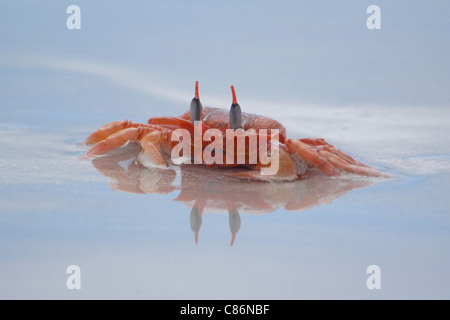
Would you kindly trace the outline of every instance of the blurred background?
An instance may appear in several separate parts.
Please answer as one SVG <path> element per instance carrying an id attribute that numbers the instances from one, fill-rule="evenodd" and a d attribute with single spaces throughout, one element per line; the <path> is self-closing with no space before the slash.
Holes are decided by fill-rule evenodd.
<path id="1" fill-rule="evenodd" d="M 0 298 L 107 298 L 194 299 L 405 298 L 449 298 L 449 244 L 450 120 L 449 2 L 443 1 L 211 1 L 24 1 L 4 1 L 0 4 L 0 271 Z M 200 95 L 203 105 L 229 108 L 231 101 L 230 85 L 234 85 L 243 111 L 267 115 L 284 123 L 290 137 L 322 137 L 354 157 L 394 175 L 396 179 L 349 186 L 339 181 L 330 186 L 320 178 L 311 185 L 294 186 L 315 197 L 314 206 L 297 214 L 286 210 L 281 200 L 265 215 L 241 214 L 241 228 L 231 249 L 228 213 L 204 215 L 199 244 L 195 245 L 189 214 L 193 205 L 175 201 L 182 188 L 179 171 L 172 191 L 162 194 L 150 193 L 120 192 L 117 161 L 102 167 L 81 158 L 86 150 L 78 144 L 91 132 L 105 123 L 123 118 L 144 122 L 151 116 L 178 115 L 186 111 L 193 96 L 195 80 L 200 82 Z M 77 263 L 82 271 L 82 290 L 67 290 L 65 267 Z M 382 290 L 368 290 L 366 268 L 376 263 L 382 270 Z M 381 30 L 368 30 L 366 9 L 374 3 L 381 8 Z M 81 30 L 67 29 L 68 7 L 74 3 L 81 9 Z M 140 176 L 124 183 L 150 183 L 154 177 Z M 286 193 L 281 187 L 268 193 Z M 244 190 L 259 189 L 249 184 Z"/>

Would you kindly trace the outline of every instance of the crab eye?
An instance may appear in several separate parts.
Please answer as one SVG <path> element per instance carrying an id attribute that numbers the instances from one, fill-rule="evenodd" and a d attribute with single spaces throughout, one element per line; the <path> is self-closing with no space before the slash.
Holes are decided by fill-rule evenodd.
<path id="1" fill-rule="evenodd" d="M 195 88 L 195 96 L 192 100 L 190 106 L 190 115 L 192 123 L 195 125 L 195 121 L 200 121 L 201 117 L 202 109 L 202 105 L 199 98 L 198 89 L 198 81 L 196 81 Z"/>
<path id="2" fill-rule="evenodd" d="M 232 93 L 233 97 L 233 99 L 230 111 L 230 128 L 234 130 L 241 128 L 242 128 L 242 114 L 240 106 L 237 102 L 234 86 L 231 86 Z"/>

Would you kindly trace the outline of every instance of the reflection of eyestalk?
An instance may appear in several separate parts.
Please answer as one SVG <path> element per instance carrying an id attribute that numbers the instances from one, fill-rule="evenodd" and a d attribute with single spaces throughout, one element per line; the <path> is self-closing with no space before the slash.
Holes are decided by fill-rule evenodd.
<path id="1" fill-rule="evenodd" d="M 237 232 L 240 230 L 241 222 L 240 216 L 238 211 L 236 210 L 238 209 L 230 209 L 228 210 L 229 214 L 229 222 L 230 230 L 232 234 L 232 239 L 230 245 L 231 246 L 232 246 L 235 240 Z"/>
<path id="2" fill-rule="evenodd" d="M 190 221 L 191 229 L 195 234 L 195 243 L 198 244 L 198 236 L 200 228 L 202 224 L 202 214 L 199 210 L 196 205 L 194 205 L 191 210 L 190 217 Z"/>

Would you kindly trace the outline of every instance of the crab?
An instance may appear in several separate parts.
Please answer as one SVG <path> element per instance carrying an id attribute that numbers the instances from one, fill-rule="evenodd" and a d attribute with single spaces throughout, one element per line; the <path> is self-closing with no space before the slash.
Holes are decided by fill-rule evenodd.
<path id="1" fill-rule="evenodd" d="M 328 205 L 341 196 L 354 190 L 368 187 L 375 183 L 377 179 L 329 179 L 318 170 L 310 170 L 300 179 L 291 182 L 279 183 L 256 183 L 251 180 L 239 180 L 230 178 L 230 171 L 239 171 L 241 168 L 230 168 L 226 170 L 219 168 L 210 168 L 206 171 L 202 166 L 186 165 L 169 169 L 147 168 L 135 160 L 141 149 L 138 144 L 130 144 L 122 148 L 117 149 L 102 157 L 98 157 L 92 160 L 92 164 L 100 173 L 109 178 L 110 188 L 115 191 L 142 194 L 169 194 L 176 195 L 174 201 L 182 203 L 190 210 L 189 221 L 191 229 L 194 233 L 195 244 L 199 243 L 199 233 L 206 215 L 212 213 L 227 214 L 231 237 L 230 246 L 234 244 L 237 234 L 241 228 L 241 214 L 247 214 L 256 215 L 273 214 L 281 208 L 288 212 L 301 212 L 319 206 Z"/>
<path id="2" fill-rule="evenodd" d="M 229 156 L 231 150 L 235 158 L 243 153 L 246 161 L 240 163 L 221 161 L 212 165 L 222 168 L 236 167 L 242 170 L 230 172 L 230 176 L 240 179 L 281 182 L 299 180 L 308 170 L 315 169 L 331 177 L 337 177 L 347 173 L 365 176 L 380 177 L 389 176 L 374 168 L 357 161 L 351 157 L 320 138 L 303 138 L 299 139 L 287 138 L 285 127 L 279 121 L 263 116 L 244 113 L 237 101 L 234 86 L 231 86 L 232 96 L 231 110 L 208 107 L 203 107 L 199 97 L 198 82 L 195 82 L 195 94 L 190 105 L 190 110 L 177 117 L 151 117 L 146 124 L 127 120 L 114 121 L 103 126 L 88 136 L 84 143 L 90 147 L 86 154 L 89 158 L 103 155 L 132 141 L 138 143 L 142 148 L 136 160 L 146 167 L 167 168 L 180 164 L 173 160 L 173 152 L 175 147 L 180 144 L 182 139 L 176 134 L 180 129 L 195 137 L 195 130 L 199 130 L 203 135 L 212 129 L 222 134 L 224 143 L 231 131 L 245 132 L 246 136 L 254 136 L 269 143 L 256 145 L 260 150 L 251 150 L 247 144 L 242 150 L 220 148 L 216 148 L 210 154 L 223 159 Z M 256 156 L 256 162 L 249 161 L 251 155 L 265 151 L 269 155 L 274 152 L 273 145 L 278 153 L 278 164 L 274 174 L 261 174 L 261 169 L 269 166 L 263 162 L 260 156 Z M 210 167 L 212 163 L 187 153 L 193 162 Z M 200 151 L 204 152 L 212 147 L 205 142 L 209 139 L 201 139 L 200 144 Z M 188 139 L 187 144 L 191 151 L 198 147 L 193 139 Z M 279 133 L 275 141 L 272 135 L 268 135 L 267 130 Z"/>

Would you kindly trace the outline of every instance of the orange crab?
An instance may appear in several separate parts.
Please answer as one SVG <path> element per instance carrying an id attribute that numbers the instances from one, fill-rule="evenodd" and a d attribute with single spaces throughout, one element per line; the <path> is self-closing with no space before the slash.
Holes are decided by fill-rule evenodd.
<path id="1" fill-rule="evenodd" d="M 251 151 L 248 147 L 244 148 L 246 162 L 232 165 L 243 169 L 238 172 L 234 170 L 229 174 L 237 178 L 266 181 L 292 181 L 298 179 L 310 168 L 316 168 L 330 176 L 340 176 L 342 172 L 346 172 L 366 176 L 374 176 L 378 177 L 387 175 L 375 169 L 357 161 L 348 155 L 332 146 L 323 139 L 306 138 L 302 139 L 291 139 L 286 137 L 286 130 L 280 122 L 267 117 L 243 113 L 237 101 L 234 87 L 231 86 L 233 99 L 230 111 L 217 108 L 203 107 L 200 101 L 198 89 L 198 82 L 195 84 L 195 97 L 191 100 L 190 110 L 178 117 L 162 117 L 150 118 L 146 124 L 126 120 L 112 122 L 103 126 L 89 136 L 85 141 L 86 145 L 92 146 L 87 153 L 88 158 L 102 155 L 131 141 L 139 143 L 142 149 L 137 159 L 143 165 L 149 167 L 167 168 L 174 163 L 170 156 L 174 148 L 180 141 L 171 137 L 178 129 L 182 129 L 194 136 L 196 128 L 200 128 L 202 135 L 210 129 L 215 129 L 222 133 L 225 140 L 229 130 L 244 130 L 265 140 L 269 140 L 265 147 L 270 155 L 269 146 L 275 143 L 268 134 L 260 132 L 270 130 L 278 130 L 279 136 L 276 142 L 279 162 L 276 173 L 272 175 L 261 175 L 259 169 L 267 166 L 258 156 L 255 164 L 248 161 Z M 230 151 L 223 147 L 223 151 L 216 148 L 215 153 L 222 152 L 224 159 Z M 208 146 L 205 141 L 201 141 L 201 151 L 205 151 Z M 191 140 L 188 145 L 194 150 L 196 141 Z M 226 167 L 231 165 L 223 161 L 218 167 Z M 202 163 L 209 165 L 203 159 Z"/>

